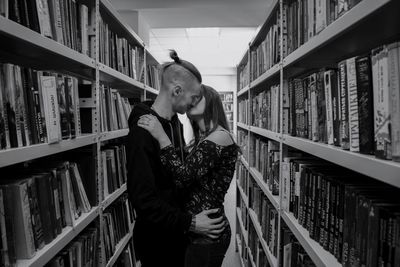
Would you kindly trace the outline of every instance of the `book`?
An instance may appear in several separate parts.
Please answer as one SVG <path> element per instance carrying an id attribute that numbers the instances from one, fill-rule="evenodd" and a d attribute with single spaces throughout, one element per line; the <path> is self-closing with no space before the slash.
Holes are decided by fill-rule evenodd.
<path id="1" fill-rule="evenodd" d="M 354 57 L 346 60 L 347 79 L 348 99 L 348 103 L 349 125 L 350 147 L 350 151 L 357 152 L 360 150 L 359 145 L 359 125 L 358 104 L 357 87 L 356 64 L 356 58 Z"/>
<path id="2" fill-rule="evenodd" d="M 55 76 L 51 75 L 41 75 L 40 78 L 40 87 L 43 100 L 43 108 L 45 116 L 46 125 L 47 131 L 47 141 L 50 143 L 54 143 L 60 141 L 61 139 L 60 117 L 58 101 L 56 80 Z"/>
<path id="3" fill-rule="evenodd" d="M 391 159 L 392 152 L 391 145 L 391 136 L 390 129 L 391 129 L 389 92 L 388 61 L 388 50 L 386 46 L 383 46 L 372 51 L 371 61 L 372 67 L 373 92 L 374 106 L 374 117 L 375 125 L 374 129 L 375 135 L 375 153 L 376 157 L 386 159 Z"/>
<path id="4" fill-rule="evenodd" d="M 356 71 L 357 89 L 358 105 L 359 127 L 359 149 L 360 153 L 367 154 L 374 154 L 374 135 L 373 128 L 374 130 L 373 109 L 373 99 L 372 78 L 372 74 L 370 58 L 369 53 L 368 55 L 362 56 L 356 58 Z"/>
<path id="5" fill-rule="evenodd" d="M 332 92 L 336 90 L 336 89 L 333 83 L 334 83 L 335 79 L 335 74 L 333 70 L 329 70 L 324 72 L 324 83 L 326 102 L 326 122 L 327 130 L 328 144 L 333 145 L 334 143 L 333 121 L 333 117 L 332 98 Z"/>
<path id="6" fill-rule="evenodd" d="M 400 88 L 400 77 L 399 73 L 400 67 L 400 46 L 399 42 L 388 44 L 389 76 L 390 97 L 391 101 L 390 103 L 391 113 L 391 120 L 392 124 L 391 126 L 392 148 L 392 157 L 394 161 L 400 162 Z"/>
<path id="7" fill-rule="evenodd" d="M 36 3 L 39 21 L 40 29 L 41 34 L 47 37 L 52 38 L 53 38 L 52 31 L 50 23 L 50 13 L 48 5 L 48 1 L 44 0 L 36 0 Z"/>

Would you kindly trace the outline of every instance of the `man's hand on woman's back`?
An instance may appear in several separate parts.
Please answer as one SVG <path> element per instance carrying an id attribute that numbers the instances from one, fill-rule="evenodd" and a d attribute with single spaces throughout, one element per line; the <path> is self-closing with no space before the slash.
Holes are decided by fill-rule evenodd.
<path id="1" fill-rule="evenodd" d="M 210 218 L 209 215 L 216 213 L 220 210 L 218 209 L 213 209 L 209 210 L 205 210 L 198 214 L 194 217 L 195 224 L 193 229 L 191 231 L 197 234 L 201 234 L 209 237 L 213 239 L 217 239 L 223 231 L 225 228 L 226 224 L 223 217 L 214 218 L 214 219 Z"/>

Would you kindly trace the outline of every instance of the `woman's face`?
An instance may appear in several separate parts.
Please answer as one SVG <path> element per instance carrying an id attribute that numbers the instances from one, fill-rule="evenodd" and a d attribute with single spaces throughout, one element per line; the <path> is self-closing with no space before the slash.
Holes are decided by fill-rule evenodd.
<path id="1" fill-rule="evenodd" d="M 189 118 L 194 120 L 197 118 L 201 118 L 203 115 L 205 111 L 206 101 L 204 95 L 201 100 L 197 103 L 197 105 L 192 108 L 188 110 L 187 115 Z"/>

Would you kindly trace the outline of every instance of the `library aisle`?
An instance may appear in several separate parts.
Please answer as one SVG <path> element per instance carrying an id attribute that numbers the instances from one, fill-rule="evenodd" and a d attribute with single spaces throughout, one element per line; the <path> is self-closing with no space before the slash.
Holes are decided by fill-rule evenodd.
<path id="1" fill-rule="evenodd" d="M 180 246 L 188 252 L 186 260 L 208 267 L 208 257 L 225 255 L 222 262 L 212 266 L 237 267 L 400 267 L 400 79 L 400 0 L 35 0 L 0 0 L 0 266 L 11 267 L 113 267 L 181 267 L 185 257 L 177 250 Z M 222 145 L 212 138 L 212 124 L 193 115 L 206 101 L 221 101 L 220 108 L 215 105 L 203 112 L 203 118 L 223 109 L 225 118 L 220 120 L 240 149 L 235 163 L 237 147 Z M 231 236 L 227 250 L 228 231 L 223 231 L 216 243 L 199 232 L 199 220 L 215 223 L 214 217 L 201 217 L 196 210 L 215 208 L 230 222 Z M 164 146 L 135 124 L 135 115 L 144 111 L 158 116 L 172 140 Z M 166 103 L 172 114 L 158 114 L 159 103 Z M 175 110 L 183 110 L 184 105 L 188 111 L 175 120 Z M 186 248 L 179 237 L 185 234 L 191 242 Z M 179 58 L 170 59 L 171 49 L 176 50 Z M 196 130 L 198 139 L 190 145 Z M 207 93 L 216 95 L 214 100 Z"/>

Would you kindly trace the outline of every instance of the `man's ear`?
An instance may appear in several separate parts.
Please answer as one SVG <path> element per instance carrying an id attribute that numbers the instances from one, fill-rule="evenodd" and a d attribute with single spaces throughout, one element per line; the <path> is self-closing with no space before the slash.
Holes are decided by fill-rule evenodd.
<path id="1" fill-rule="evenodd" d="M 179 85 L 175 85 L 175 87 L 174 87 L 172 92 L 173 94 L 173 96 L 178 96 L 182 94 L 183 90 L 181 86 Z"/>

